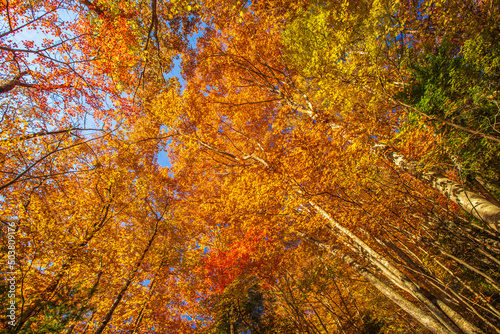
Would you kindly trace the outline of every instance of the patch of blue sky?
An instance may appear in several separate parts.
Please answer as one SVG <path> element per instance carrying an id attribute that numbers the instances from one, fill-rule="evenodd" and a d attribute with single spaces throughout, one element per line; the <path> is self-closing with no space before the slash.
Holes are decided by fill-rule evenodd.
<path id="1" fill-rule="evenodd" d="M 150 279 L 146 279 L 138 283 L 144 287 L 150 286 L 149 285 L 151 281 Z"/>
<path id="2" fill-rule="evenodd" d="M 174 66 L 170 72 L 164 74 L 165 79 L 173 78 L 177 78 L 181 86 L 181 93 L 186 87 L 186 82 L 182 75 L 182 59 L 179 57 L 177 57 L 173 60 Z M 162 150 L 157 153 L 157 161 L 160 166 L 169 168 L 173 166 L 168 156 L 168 153 L 164 150 Z M 202 36 L 202 31 L 197 32 L 199 33 L 194 34 L 188 38 L 189 44 L 190 47 L 194 48 L 196 47 L 198 38 Z M 171 139 L 167 143 L 167 147 L 171 143 Z M 173 176 L 171 172 L 169 172 L 169 176 Z M 164 130 L 168 130 L 164 127 L 163 128 Z"/>
<path id="3" fill-rule="evenodd" d="M 50 34 L 48 34 L 38 27 L 39 22 L 37 20 L 19 29 L 12 33 L 7 33 L 8 28 L 7 27 L 7 23 L 0 25 L 0 30 L 5 31 L 6 35 L 2 39 L 11 41 L 15 43 L 19 46 L 23 45 L 22 41 L 32 41 L 37 48 L 42 48 L 42 43 L 44 42 L 44 38 L 48 40 L 52 40 L 56 43 L 62 42 L 62 40 L 57 41 L 57 36 Z M 59 21 L 58 24 L 60 28 L 64 28 L 67 23 L 75 21 L 78 15 L 74 12 L 60 7 L 57 11 Z M 32 16 L 39 17 L 45 13 L 40 12 L 40 13 L 35 12 Z M 61 33 L 67 35 L 71 32 L 62 30 Z M 35 56 L 35 54 L 28 55 L 32 60 Z M 71 39 L 71 36 L 67 37 Z"/>
<path id="4" fill-rule="evenodd" d="M 165 168 L 169 168 L 172 167 L 172 164 L 167 152 L 164 150 L 162 150 L 158 152 L 157 157 L 157 161 L 160 166 Z M 171 143 L 171 139 L 167 142 L 167 146 Z M 170 171 L 169 173 L 169 176 L 173 176 Z"/>

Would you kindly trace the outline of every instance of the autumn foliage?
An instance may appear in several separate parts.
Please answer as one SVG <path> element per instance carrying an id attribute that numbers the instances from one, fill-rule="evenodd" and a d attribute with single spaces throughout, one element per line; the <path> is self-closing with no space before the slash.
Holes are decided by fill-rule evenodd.
<path id="1" fill-rule="evenodd" d="M 239 277 L 246 276 L 250 274 L 254 274 L 264 282 L 268 282 L 265 275 L 269 275 L 269 271 L 278 263 L 269 259 L 261 259 L 257 258 L 260 254 L 265 253 L 265 248 L 274 243 L 261 232 L 254 230 L 245 231 L 245 235 L 240 239 L 229 244 L 225 250 L 216 249 L 211 251 L 204 261 L 205 265 L 205 272 L 203 273 L 207 278 L 210 285 L 215 287 L 216 292 L 221 293 Z"/>
<path id="2" fill-rule="evenodd" d="M 233 1 L 110 1 L 6 1 L 1 2 L 0 62 L 0 207 L 3 278 L 15 276 L 15 290 L 1 283 L 2 331 L 13 333 L 451 333 L 500 333 L 500 238 L 498 89 L 500 54 L 498 41 L 500 6 L 494 1 Z"/>

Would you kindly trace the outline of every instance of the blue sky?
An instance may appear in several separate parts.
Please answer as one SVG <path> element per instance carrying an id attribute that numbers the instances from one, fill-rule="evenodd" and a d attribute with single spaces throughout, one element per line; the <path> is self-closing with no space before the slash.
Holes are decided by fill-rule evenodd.
<path id="1" fill-rule="evenodd" d="M 182 78 L 181 71 L 182 70 L 181 65 L 181 60 L 181 58 L 174 59 L 174 68 L 168 73 L 164 76 L 167 78 L 177 77 L 183 89 L 186 85 L 186 81 Z M 171 164 L 165 151 L 160 151 L 158 154 L 158 162 L 160 166 L 165 167 L 171 167 Z M 203 34 L 198 33 L 188 38 L 191 47 L 195 47 L 198 38 Z"/>

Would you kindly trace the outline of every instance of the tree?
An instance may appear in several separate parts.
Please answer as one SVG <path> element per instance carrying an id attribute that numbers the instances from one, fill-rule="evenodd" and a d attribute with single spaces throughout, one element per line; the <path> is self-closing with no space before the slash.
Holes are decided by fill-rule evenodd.
<path id="1" fill-rule="evenodd" d="M 25 50 L 2 38 L 5 79 L 0 86 L 0 95 L 5 97 L 1 189 L 3 229 L 15 224 L 21 292 L 16 301 L 20 311 L 14 332 L 65 331 L 69 333 L 117 331 L 130 333 L 153 332 L 303 332 L 308 333 L 426 331 L 441 333 L 477 333 L 500 331 L 497 220 L 497 206 L 483 192 L 467 192 L 454 173 L 433 164 L 423 169 L 416 161 L 430 156 L 444 139 L 426 122 L 410 123 L 415 113 L 435 123 L 444 115 L 432 116 L 396 96 L 413 80 L 404 60 L 442 52 L 432 43 L 448 39 L 453 47 L 461 46 L 486 14 L 494 16 L 496 8 L 441 2 L 371 2 L 367 1 L 303 2 L 237 2 L 231 1 L 152 3 L 92 2 L 40 4 L 8 3 L 2 7 L 8 36 L 15 36 L 23 24 L 47 27 L 62 43 L 46 41 L 42 48 L 26 42 Z M 185 87 L 164 77 L 178 51 L 183 53 Z M 75 14 L 74 23 L 55 24 L 66 7 Z M 204 32 L 193 50 L 186 38 L 199 27 Z M 167 151 L 172 168 L 160 168 L 157 160 L 160 151 Z M 452 120 L 445 120 L 454 130 L 475 131 Z M 458 27 L 456 16 L 463 9 L 466 27 Z M 484 220 L 484 225 L 473 221 L 460 207 Z M 88 126 L 87 108 L 95 117 L 96 126 Z M 20 107 L 30 97 L 35 102 Z M 449 31 L 440 27 L 451 22 Z"/>
<path id="2" fill-rule="evenodd" d="M 138 133 L 131 132 L 132 127 L 105 138 L 98 137 L 86 147 L 65 158 L 64 163 L 75 166 L 79 160 L 83 163 L 97 155 L 99 159 L 99 166 L 84 174 L 57 175 L 52 182 L 41 184 L 24 202 L 22 197 L 13 202 L 15 191 L 6 198 L 11 204 L 11 217 L 16 217 L 18 257 L 17 268 L 21 276 L 18 303 L 20 311 L 14 332 L 27 332 L 40 330 L 54 322 L 76 332 L 86 327 L 91 330 L 105 329 L 108 324 L 128 330 L 133 328 L 127 319 L 139 316 L 139 307 L 129 309 L 130 305 L 144 305 L 148 290 L 162 288 L 175 283 L 174 277 L 178 277 L 179 262 L 191 234 L 177 227 L 173 211 L 175 184 L 168 176 L 168 171 L 162 171 L 155 162 L 156 158 L 157 142 L 150 136 L 156 131 L 143 125 L 136 129 Z M 182 329 L 182 320 L 177 316 L 170 319 L 145 320 L 158 317 L 176 297 L 174 287 L 171 294 L 163 293 L 163 302 L 154 304 L 159 309 L 152 314 L 142 311 L 141 320 L 135 323 L 136 330 L 149 326 L 159 327 L 158 322 L 165 322 L 163 326 L 177 326 Z M 55 314 L 54 305 L 71 307 Z M 155 280 L 157 285 L 148 287 L 150 280 Z M 170 268 L 178 268 L 174 273 Z M 147 311 L 153 307 L 149 303 Z M 127 306 L 120 300 L 127 301 Z"/>
<path id="3" fill-rule="evenodd" d="M 7 1 L 0 7 L 4 24 L 0 48 L 4 61 L 0 66 L 3 78 L 0 87 L 2 103 L 1 153 L 2 229 L 6 231 L 10 223 L 16 226 L 16 271 L 19 275 L 16 299 L 17 310 L 15 326 L 3 324 L 11 332 L 58 331 L 65 329 L 69 333 L 96 329 L 94 324 L 132 329 L 129 317 L 137 317 L 133 330 L 137 331 L 145 327 L 186 329 L 185 321 L 165 306 L 153 312 L 144 295 L 146 290 L 157 305 L 167 305 L 180 297 L 173 292 L 158 299 L 158 291 L 174 284 L 176 275 L 169 268 L 177 267 L 187 235 L 171 223 L 176 219 L 171 209 L 175 184 L 156 162 L 161 136 L 160 124 L 145 115 L 149 95 L 175 89 L 176 81 L 164 79 L 164 73 L 172 68 L 174 56 L 187 46 L 187 36 L 193 32 L 197 5 L 189 1 L 169 4 L 77 1 L 37 2 Z M 30 40 L 25 37 L 28 30 L 45 36 L 44 41 Z M 121 299 L 139 308 L 130 310 L 124 308 Z M 156 286 L 146 284 L 150 277 L 156 277 Z M 6 246 L 1 257 L 7 257 Z M 171 245 L 167 251 L 162 244 Z"/>
<path id="4" fill-rule="evenodd" d="M 280 32 L 269 25 L 260 14 L 261 7 L 249 5 L 246 11 L 238 8 L 230 15 L 217 15 L 219 31 L 210 30 L 200 44 L 196 68 L 190 68 L 188 85 L 183 95 L 185 107 L 169 126 L 179 136 L 172 151 L 180 176 L 201 170 L 185 191 L 187 198 L 199 204 L 190 211 L 191 219 L 203 221 L 213 230 L 221 223 L 248 231 L 248 226 L 255 223 L 261 231 L 270 235 L 288 234 L 296 230 L 310 238 L 310 229 L 326 240 L 335 239 L 335 253 L 372 283 L 424 325 L 436 332 L 469 332 L 480 331 L 469 312 L 479 315 L 471 300 L 443 284 L 444 276 L 435 270 L 440 260 L 429 266 L 416 265 L 411 256 L 419 257 L 426 253 L 448 254 L 444 244 L 425 244 L 421 240 L 438 238 L 427 223 L 432 219 L 451 220 L 445 203 L 419 182 L 399 173 L 381 157 L 373 156 L 372 149 L 377 138 L 387 140 L 395 137 L 400 108 L 388 114 L 398 104 L 383 94 L 377 94 L 390 79 L 370 73 L 385 67 L 369 59 L 369 52 L 381 51 L 374 45 L 350 52 L 348 61 L 334 63 L 337 69 L 325 69 L 325 77 L 311 78 L 288 66 L 279 42 Z M 354 10 L 347 12 L 367 27 L 375 20 L 391 18 L 386 8 L 373 7 L 356 17 L 356 4 L 345 3 Z M 287 223 L 257 219 L 257 213 L 263 213 L 286 217 Z M 285 21 L 297 12 L 282 13 L 283 6 L 272 13 Z M 230 22 L 225 19 L 239 12 L 243 20 Z M 481 315 L 482 326 L 496 326 Z M 168 103 L 159 101 L 159 111 Z M 258 36 L 249 44 L 248 35 Z M 448 264 L 457 269 L 464 263 Z M 377 42 L 376 37 L 368 36 L 368 41 Z M 395 287 L 402 289 L 404 296 L 396 292 Z M 297 211 L 306 216 L 297 218 Z M 340 15 L 340 10 L 331 15 Z"/>

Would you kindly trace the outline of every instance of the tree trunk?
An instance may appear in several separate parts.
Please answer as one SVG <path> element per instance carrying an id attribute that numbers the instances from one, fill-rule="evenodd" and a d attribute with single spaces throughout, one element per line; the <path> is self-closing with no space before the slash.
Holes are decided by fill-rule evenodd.
<path id="1" fill-rule="evenodd" d="M 400 307 L 425 327 L 434 333 L 439 334 L 446 334 L 453 333 L 445 327 L 433 317 L 428 314 L 399 294 L 389 286 L 383 282 L 366 268 L 358 264 L 352 257 L 337 250 L 332 250 L 330 246 L 309 237 L 302 233 L 299 233 L 303 238 L 323 249 L 327 250 L 330 254 L 335 256 L 340 255 L 343 261 L 357 272 L 390 300 Z"/>
<path id="2" fill-rule="evenodd" d="M 454 312 L 455 319 L 450 319 L 448 315 L 440 308 L 436 302 L 438 299 L 433 296 L 429 298 L 432 294 L 419 287 L 402 272 L 353 233 L 343 226 L 318 205 L 311 201 L 309 203 L 327 220 L 332 227 L 344 235 L 351 239 L 353 243 L 352 248 L 357 252 L 361 254 L 365 254 L 373 265 L 378 268 L 385 277 L 398 286 L 412 295 L 425 305 L 438 320 L 452 333 L 460 333 L 462 332 L 455 322 L 456 319 L 462 322 L 468 322 L 463 317 Z M 480 330 L 469 333 L 482 333 Z"/>
<path id="3" fill-rule="evenodd" d="M 383 156 L 389 161 L 418 179 L 435 189 L 478 219 L 486 223 L 489 228 L 498 232 L 500 227 L 500 208 L 486 199 L 484 196 L 471 191 L 467 191 L 463 186 L 441 174 L 433 171 L 421 172 L 416 170 L 417 163 L 406 159 L 402 154 L 390 148 L 386 145 L 378 144 L 374 146 L 378 151 L 382 151 Z"/>

